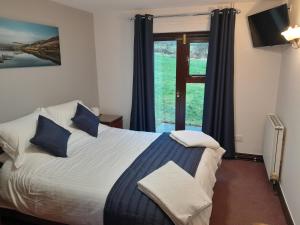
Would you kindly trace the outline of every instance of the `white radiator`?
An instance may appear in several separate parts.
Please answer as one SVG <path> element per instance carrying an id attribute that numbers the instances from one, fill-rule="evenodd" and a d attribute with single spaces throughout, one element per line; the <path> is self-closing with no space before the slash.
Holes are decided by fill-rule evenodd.
<path id="1" fill-rule="evenodd" d="M 282 154 L 283 148 L 284 126 L 276 115 L 268 115 L 267 118 L 265 126 L 265 132 L 263 150 L 263 155 L 264 161 L 268 175 L 270 180 L 274 182 L 279 181 L 281 165 Z"/>

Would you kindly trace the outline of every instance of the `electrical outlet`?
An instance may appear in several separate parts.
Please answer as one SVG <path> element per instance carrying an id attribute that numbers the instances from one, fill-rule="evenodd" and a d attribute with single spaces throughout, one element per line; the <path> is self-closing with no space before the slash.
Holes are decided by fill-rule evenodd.
<path id="1" fill-rule="evenodd" d="M 238 142 L 243 142 L 243 136 L 241 135 L 236 135 L 235 137 L 235 141 Z"/>

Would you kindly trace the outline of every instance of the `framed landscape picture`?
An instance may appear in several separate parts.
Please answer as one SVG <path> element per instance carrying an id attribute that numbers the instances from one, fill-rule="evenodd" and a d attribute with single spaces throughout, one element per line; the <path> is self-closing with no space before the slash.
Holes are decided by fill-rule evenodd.
<path id="1" fill-rule="evenodd" d="M 0 68 L 30 67 L 49 66 L 54 66 L 61 65 L 61 60 L 59 36 L 59 31 L 58 27 L 44 25 L 33 23 L 18 21 L 0 17 Z"/>

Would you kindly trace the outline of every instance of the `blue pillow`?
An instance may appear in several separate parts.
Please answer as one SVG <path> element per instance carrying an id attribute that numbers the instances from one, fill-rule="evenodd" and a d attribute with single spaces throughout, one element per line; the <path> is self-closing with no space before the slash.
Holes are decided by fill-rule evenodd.
<path id="1" fill-rule="evenodd" d="M 97 137 L 98 135 L 98 128 L 100 121 L 98 117 L 92 113 L 92 112 L 82 105 L 78 103 L 77 108 L 75 115 L 72 119 L 72 120 L 77 127 L 82 130 L 86 132 L 92 136 Z"/>
<path id="2" fill-rule="evenodd" d="M 30 140 L 31 143 L 41 147 L 46 151 L 54 156 L 66 158 L 67 156 L 67 146 L 68 140 L 71 134 L 69 131 L 58 125 L 56 123 L 49 119 L 45 117 L 40 115 L 38 119 L 38 121 L 36 133 L 34 137 Z"/>

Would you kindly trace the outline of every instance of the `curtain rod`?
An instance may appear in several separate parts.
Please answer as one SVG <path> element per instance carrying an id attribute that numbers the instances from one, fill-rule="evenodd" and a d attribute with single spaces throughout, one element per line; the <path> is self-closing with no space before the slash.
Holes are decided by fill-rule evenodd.
<path id="1" fill-rule="evenodd" d="M 181 17 L 190 17 L 197 16 L 210 15 L 214 13 L 212 12 L 204 12 L 200 13 L 193 13 L 177 14 L 162 15 L 158 15 L 152 17 L 155 19 L 164 18 Z M 238 14 L 242 13 L 241 12 L 241 10 L 237 9 L 235 9 L 235 12 Z M 135 20 L 135 17 L 131 17 L 130 19 L 131 21 Z M 223 13 L 221 12 L 220 12 L 221 14 Z"/>

